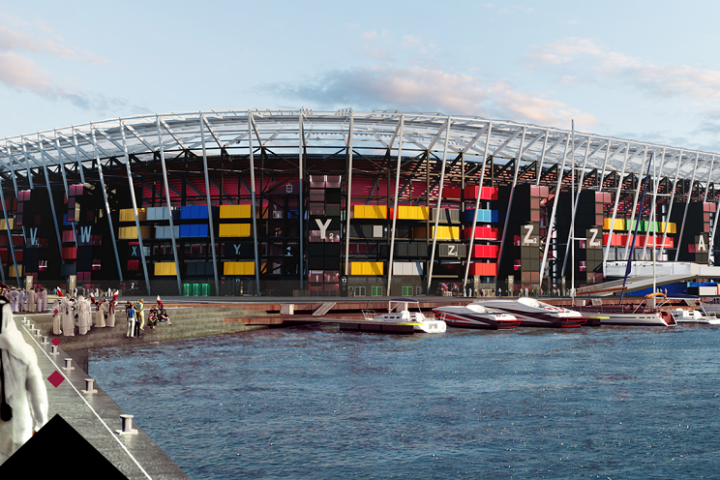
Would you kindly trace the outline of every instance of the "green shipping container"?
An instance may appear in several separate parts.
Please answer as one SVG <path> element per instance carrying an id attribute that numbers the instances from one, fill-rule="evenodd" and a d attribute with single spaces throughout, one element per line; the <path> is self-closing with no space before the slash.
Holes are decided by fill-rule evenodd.
<path id="1" fill-rule="evenodd" d="M 185 283 L 184 285 L 183 283 L 182 295 L 185 296 L 190 296 L 191 292 L 191 284 L 187 283 Z"/>
<path id="2" fill-rule="evenodd" d="M 192 283 L 192 296 L 200 296 L 200 285 L 202 285 L 198 283 L 194 283 L 193 285 Z"/>
<path id="3" fill-rule="evenodd" d="M 209 283 L 203 283 L 202 286 L 202 296 L 206 296 L 204 297 L 210 296 L 211 288 Z"/>

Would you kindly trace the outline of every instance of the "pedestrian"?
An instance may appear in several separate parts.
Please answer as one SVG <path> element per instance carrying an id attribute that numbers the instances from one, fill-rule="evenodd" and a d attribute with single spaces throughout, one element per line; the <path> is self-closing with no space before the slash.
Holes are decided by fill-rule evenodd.
<path id="1" fill-rule="evenodd" d="M 114 328 L 115 326 L 115 311 L 117 302 L 113 299 L 108 302 L 106 314 L 106 323 L 107 327 Z"/>
<path id="2" fill-rule="evenodd" d="M 37 295 L 34 289 L 31 288 L 27 293 L 27 306 L 26 311 L 30 313 L 34 313 L 36 312 L 37 302 Z"/>
<path id="3" fill-rule="evenodd" d="M 27 307 L 28 293 L 25 289 L 21 289 L 20 291 L 21 295 L 20 300 L 20 309 L 23 311 L 27 311 Z"/>
<path id="4" fill-rule="evenodd" d="M 126 338 L 135 337 L 134 329 L 135 331 L 135 324 L 136 320 L 135 317 L 136 311 L 133 307 L 131 302 L 128 300 L 126 307 L 127 327 Z"/>
<path id="5" fill-rule="evenodd" d="M 95 326 L 102 328 L 106 326 L 105 317 L 107 310 L 107 306 L 106 302 L 102 301 L 97 302 L 96 305 Z"/>
<path id="6" fill-rule="evenodd" d="M 74 330 L 75 326 L 74 321 L 74 314 L 69 297 L 64 297 L 61 301 L 62 328 L 63 336 L 74 336 Z"/>
<path id="7" fill-rule="evenodd" d="M 15 324 L 10 304 L 2 298 L 0 302 L 0 378 L 0 465 L 4 462 L 40 429 L 47 422 L 48 410 L 47 390 L 44 383 L 45 379 L 39 368 L 36 353 L 25 341 Z"/>
<path id="8" fill-rule="evenodd" d="M 138 325 L 139 330 L 144 330 L 145 325 L 144 304 L 144 299 L 140 299 L 135 305 L 135 307 L 137 314 L 137 321 L 139 325 L 139 327 Z"/>
<path id="9" fill-rule="evenodd" d="M 80 335 L 85 335 L 92 325 L 92 315 L 91 310 L 90 301 L 86 299 L 82 296 L 79 296 L 77 303 L 78 325 Z"/>
<path id="10" fill-rule="evenodd" d="M 61 302 L 59 298 L 53 302 L 53 334 L 58 335 L 62 334 L 61 323 L 62 319 L 61 306 Z"/>
<path id="11" fill-rule="evenodd" d="M 47 309 L 47 302 L 48 300 L 47 295 L 47 291 L 44 287 L 39 289 L 37 293 L 38 299 L 38 306 L 37 310 L 40 314 L 41 313 L 45 312 Z"/>
<path id="12" fill-rule="evenodd" d="M 150 310 L 148 315 L 147 324 L 150 328 L 154 330 L 156 325 L 157 325 L 159 319 L 158 317 L 159 313 L 157 307 L 157 305 L 153 305 Z"/>
<path id="13" fill-rule="evenodd" d="M 158 318 L 159 322 L 167 322 L 169 326 L 173 324 L 170 321 L 169 316 L 163 305 L 161 305 L 159 309 L 159 311 Z"/>
<path id="14" fill-rule="evenodd" d="M 11 307 L 12 312 L 20 312 L 20 306 L 21 294 L 18 289 L 13 287 L 9 292 L 9 296 Z"/>

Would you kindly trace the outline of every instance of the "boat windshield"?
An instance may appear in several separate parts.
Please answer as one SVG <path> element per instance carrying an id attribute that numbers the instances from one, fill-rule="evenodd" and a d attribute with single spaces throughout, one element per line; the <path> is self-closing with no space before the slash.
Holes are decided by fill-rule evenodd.
<path id="1" fill-rule="evenodd" d="M 477 313 L 487 313 L 488 309 L 485 307 L 479 304 L 475 303 L 470 304 L 465 307 Z"/>
<path id="2" fill-rule="evenodd" d="M 522 297 L 518 299 L 518 302 L 531 307 L 538 308 L 545 308 L 549 306 L 549 305 L 531 298 L 527 297 Z"/>

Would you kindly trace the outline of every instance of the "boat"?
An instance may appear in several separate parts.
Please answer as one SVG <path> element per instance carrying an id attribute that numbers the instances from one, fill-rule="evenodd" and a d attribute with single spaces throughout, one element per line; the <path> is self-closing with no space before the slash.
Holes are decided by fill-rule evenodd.
<path id="1" fill-rule="evenodd" d="M 497 310 L 514 316 L 519 320 L 521 326 L 553 327 L 570 328 L 579 327 L 585 324 L 588 317 L 576 311 L 561 307 L 550 305 L 529 297 L 522 297 L 515 300 L 506 300 L 502 299 L 482 301 L 477 303 L 484 307 Z"/>
<path id="2" fill-rule="evenodd" d="M 697 310 L 693 309 L 677 308 L 669 311 L 677 323 L 686 323 L 705 324 L 720 325 L 720 319 L 714 316 L 707 316 Z"/>
<path id="3" fill-rule="evenodd" d="M 446 322 L 448 326 L 466 328 L 490 329 L 494 330 L 501 329 L 515 329 L 521 322 L 516 316 L 480 304 L 480 302 L 475 302 L 464 306 L 450 306 L 434 308 L 433 311 L 437 318 Z"/>
<path id="4" fill-rule="evenodd" d="M 397 298 L 389 300 L 388 313 L 378 315 L 372 310 L 361 310 L 367 322 L 375 322 L 392 323 L 398 326 L 412 326 L 414 331 L 428 333 L 444 333 L 446 330 L 446 322 L 442 320 L 432 319 L 426 318 L 420 309 L 418 300 L 409 298 Z M 411 312 L 408 307 L 409 304 L 415 304 L 418 308 L 417 312 Z"/>
<path id="5" fill-rule="evenodd" d="M 623 304 L 603 305 L 601 299 L 597 305 L 580 306 L 572 307 L 579 311 L 588 315 L 593 319 L 597 319 L 597 324 L 604 325 L 651 326 L 669 326 L 677 323 L 673 315 L 666 311 L 661 310 L 655 303 L 656 298 L 666 299 L 666 295 L 659 293 L 654 293 L 646 296 L 641 303 L 636 305 L 630 304 Z"/>

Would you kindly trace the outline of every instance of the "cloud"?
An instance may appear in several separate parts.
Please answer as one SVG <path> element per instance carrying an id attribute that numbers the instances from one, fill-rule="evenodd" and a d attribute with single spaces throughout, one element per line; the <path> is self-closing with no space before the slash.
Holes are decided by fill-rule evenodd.
<path id="1" fill-rule="evenodd" d="M 592 72 L 595 78 L 601 78 L 605 81 L 620 81 L 634 88 L 655 96 L 664 97 L 682 96 L 701 102 L 720 100 L 720 71 L 700 68 L 686 65 L 676 66 L 662 66 L 649 63 L 635 57 L 603 48 L 590 39 L 573 37 L 557 42 L 534 48 L 524 62 L 532 69 L 540 67 L 563 67 Z"/>
<path id="2" fill-rule="evenodd" d="M 363 38 L 365 40 L 375 40 L 377 37 L 377 32 L 375 31 L 367 31 L 369 32 L 364 32 L 361 34 L 361 38 Z"/>
<path id="3" fill-rule="evenodd" d="M 108 60 L 90 53 L 71 48 L 49 39 L 37 36 L 24 32 L 10 29 L 6 25 L 0 24 L 0 51 L 23 51 L 46 55 L 65 60 L 77 61 L 92 64 L 104 63 Z M 47 30 L 47 26 L 43 29 Z"/>
<path id="4" fill-rule="evenodd" d="M 370 110 L 389 107 L 415 111 L 442 111 L 448 113 L 503 118 L 540 124 L 566 127 L 572 117 L 583 129 L 596 123 L 593 116 L 571 108 L 561 102 L 544 98 L 538 94 L 517 91 L 509 82 L 493 82 L 487 85 L 474 76 L 418 67 L 375 66 L 341 70 L 328 71 L 314 81 L 300 84 L 279 83 L 260 86 L 261 90 L 294 100 L 310 102 L 326 107 L 353 106 Z"/>

